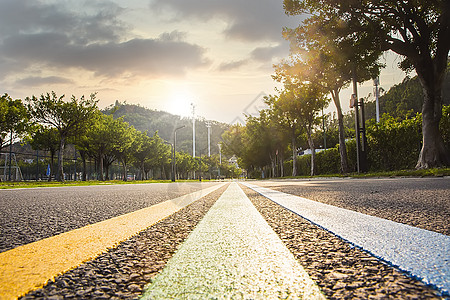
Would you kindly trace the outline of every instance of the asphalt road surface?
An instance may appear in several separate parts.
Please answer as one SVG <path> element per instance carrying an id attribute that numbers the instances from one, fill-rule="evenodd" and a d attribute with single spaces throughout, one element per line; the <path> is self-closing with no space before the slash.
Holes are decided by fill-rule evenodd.
<path id="1" fill-rule="evenodd" d="M 17 247 L 37 241 L 45 241 L 50 237 L 133 212 L 187 194 L 217 185 L 219 189 L 193 203 L 100 255 L 56 277 L 41 288 L 27 294 L 24 299 L 52 298 L 103 299 L 133 299 L 146 293 L 146 289 L 166 266 L 177 264 L 169 261 L 197 226 L 208 232 L 208 227 L 199 225 L 216 202 L 226 218 L 226 208 L 221 207 L 219 199 L 229 185 L 221 186 L 216 183 L 183 183 L 50 188 L 10 190 L 0 190 L 0 255 L 8 253 Z M 294 256 L 320 288 L 326 297 L 331 299 L 356 298 L 398 298 L 439 299 L 441 293 L 352 245 L 250 190 L 242 187 L 260 213 Z M 355 211 L 433 231 L 448 236 L 450 232 L 450 178 L 389 178 L 385 179 L 319 179 L 250 181 L 250 183 Z M 241 213 L 246 216 L 245 210 L 250 209 L 247 201 Z M 233 229 L 225 235 L 233 235 Z M 255 234 L 255 239 L 264 234 Z M 237 236 L 240 241 L 245 237 Z M 246 251 L 253 251 L 250 246 Z M 249 222 L 248 228 L 253 228 Z"/>
<path id="2" fill-rule="evenodd" d="M 440 233 L 450 236 L 450 177 L 440 178 L 394 178 L 372 179 L 329 179 L 275 180 L 259 181 L 251 182 L 257 185 L 299 196 L 320 202 L 383 218 Z"/>
<path id="3" fill-rule="evenodd" d="M 0 252 L 78 228 L 150 206 L 215 184 L 216 183 L 180 183 L 133 184 L 96 186 L 61 187 L 0 190 Z"/>

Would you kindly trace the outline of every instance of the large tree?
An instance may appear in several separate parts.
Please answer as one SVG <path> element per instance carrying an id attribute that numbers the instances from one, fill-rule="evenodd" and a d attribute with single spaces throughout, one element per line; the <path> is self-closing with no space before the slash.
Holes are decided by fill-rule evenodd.
<path id="1" fill-rule="evenodd" d="M 280 105 L 281 109 L 288 111 L 292 115 L 297 115 L 297 121 L 306 133 L 311 153 L 311 166 L 310 175 L 315 176 L 315 146 L 312 135 L 315 125 L 317 125 L 320 119 L 318 115 L 322 108 L 327 105 L 328 100 L 324 95 L 324 90 L 317 84 L 310 82 L 291 82 L 289 83 L 285 82 L 285 89 L 278 105 Z"/>
<path id="2" fill-rule="evenodd" d="M 9 142 L 14 141 L 15 138 L 20 136 L 27 132 L 28 126 L 29 115 L 25 107 L 20 99 L 13 100 L 8 94 L 4 94 L 4 95 L 0 97 L 0 150 Z"/>
<path id="3" fill-rule="evenodd" d="M 91 94 L 90 98 L 86 99 L 83 95 L 79 100 L 73 96 L 70 101 L 64 101 L 64 95 L 58 97 L 55 92 L 43 94 L 38 98 L 34 96 L 27 98 L 29 111 L 36 122 L 56 128 L 59 135 L 60 143 L 58 157 L 58 168 L 56 178 L 59 181 L 64 181 L 63 164 L 63 157 L 64 149 L 67 138 L 75 135 L 80 131 L 85 131 L 97 110 L 97 101 L 95 98 L 95 94 Z"/>
<path id="4" fill-rule="evenodd" d="M 300 80 L 314 82 L 319 85 L 331 95 L 337 111 L 339 138 L 339 148 L 342 174 L 348 172 L 348 163 L 345 139 L 342 107 L 339 94 L 342 89 L 348 86 L 352 79 L 362 82 L 377 77 L 382 66 L 378 61 L 381 50 L 371 47 L 376 33 L 368 31 L 359 32 L 356 39 L 352 37 L 342 38 L 339 28 L 341 20 L 320 15 L 311 16 L 301 27 L 293 29 L 285 29 L 283 34 L 291 44 L 291 55 L 287 60 L 276 66 L 274 79 L 282 82 L 291 77 L 296 77 Z"/>
<path id="5" fill-rule="evenodd" d="M 50 173 L 47 180 L 51 182 L 54 171 L 54 157 L 60 146 L 59 134 L 56 128 L 48 127 L 39 124 L 32 129 L 29 142 L 33 149 L 38 150 L 42 150 L 50 152 Z"/>
<path id="6" fill-rule="evenodd" d="M 300 115 L 298 109 L 299 108 L 298 103 L 294 97 L 292 93 L 287 93 L 285 90 L 278 95 L 271 95 L 266 98 L 266 103 L 270 106 L 270 111 L 276 121 L 275 125 L 279 127 L 280 130 L 286 138 L 290 135 L 291 143 L 292 157 L 293 161 L 292 172 L 292 176 L 297 176 L 297 139 L 301 128 L 299 119 Z"/>
<path id="7" fill-rule="evenodd" d="M 439 124 L 442 114 L 442 89 L 450 47 L 450 0 L 415 0 L 405 1 L 383 0 L 351 1 L 325 0 L 284 0 L 285 11 L 289 14 L 312 13 L 312 18 L 319 15 L 326 19 L 335 19 L 340 20 L 340 26 L 333 29 L 333 33 L 338 34 L 343 38 L 351 38 L 358 41 L 358 34 L 365 31 L 377 33 L 377 38 L 373 39 L 372 47 L 382 50 L 391 50 L 403 57 L 401 67 L 406 70 L 415 70 L 421 83 L 424 94 L 422 109 L 423 120 L 422 122 L 423 142 L 416 168 L 427 168 L 450 165 L 450 153 L 445 147 L 439 129 Z"/>

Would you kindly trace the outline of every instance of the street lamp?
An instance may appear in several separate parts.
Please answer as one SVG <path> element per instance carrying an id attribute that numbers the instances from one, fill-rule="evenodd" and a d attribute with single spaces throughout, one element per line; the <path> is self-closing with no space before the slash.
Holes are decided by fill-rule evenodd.
<path id="1" fill-rule="evenodd" d="M 219 163 L 218 174 L 220 180 L 220 170 L 222 162 L 222 157 L 221 148 L 222 144 L 220 143 L 218 144 L 219 150 Z"/>
<path id="2" fill-rule="evenodd" d="M 176 134 L 178 130 L 183 128 L 187 126 L 184 125 L 179 127 L 174 130 L 174 140 L 172 152 L 173 152 L 172 167 L 172 182 L 175 182 L 176 180 L 176 159 L 175 155 L 176 149 Z"/>

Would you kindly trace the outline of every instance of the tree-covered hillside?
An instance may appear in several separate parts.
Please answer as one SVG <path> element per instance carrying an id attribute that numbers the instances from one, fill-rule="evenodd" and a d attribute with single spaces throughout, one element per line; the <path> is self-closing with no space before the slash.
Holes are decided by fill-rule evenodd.
<path id="1" fill-rule="evenodd" d="M 124 121 L 135 127 L 137 130 L 144 131 L 151 137 L 157 130 L 159 137 L 173 144 L 173 133 L 176 128 L 184 125 L 186 127 L 177 131 L 177 151 L 183 151 L 192 155 L 192 118 L 185 118 L 165 112 L 150 109 L 137 105 L 122 103 L 116 101 L 115 105 L 105 108 L 102 112 L 108 115 L 112 114 L 116 118 L 123 117 Z M 196 127 L 196 155 L 198 156 L 207 154 L 207 120 L 203 119 L 196 119 L 195 125 Z M 221 140 L 222 133 L 228 128 L 227 124 L 214 121 L 208 121 L 211 125 L 211 154 L 219 154 L 218 144 Z"/>
<path id="2" fill-rule="evenodd" d="M 413 78 L 407 77 L 400 83 L 392 87 L 384 94 L 379 98 L 380 114 L 388 113 L 395 118 L 401 120 L 421 112 L 423 100 L 423 92 L 422 87 L 417 76 L 411 77 Z M 450 105 L 450 72 L 447 72 L 443 85 L 442 98 L 443 105 Z M 368 119 L 375 118 L 375 102 L 367 102 L 366 117 Z"/>

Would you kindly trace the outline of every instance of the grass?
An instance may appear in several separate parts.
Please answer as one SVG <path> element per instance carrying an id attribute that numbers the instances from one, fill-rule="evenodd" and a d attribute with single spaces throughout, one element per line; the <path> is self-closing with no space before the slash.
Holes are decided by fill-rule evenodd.
<path id="1" fill-rule="evenodd" d="M 118 180 L 101 181 L 93 180 L 91 181 L 67 181 L 63 182 L 53 181 L 50 182 L 46 181 L 30 181 L 8 182 L 9 181 L 4 182 L 0 182 L 0 189 L 26 188 L 47 187 L 75 186 L 105 185 L 122 184 L 131 184 L 154 183 L 165 183 L 172 182 L 169 180 L 147 180 L 139 181 L 135 180 L 124 182 L 126 181 Z"/>
<path id="2" fill-rule="evenodd" d="M 292 178 L 319 178 L 340 177 L 363 178 L 389 177 L 437 177 L 450 176 L 450 168 L 433 168 L 435 169 L 405 170 L 388 171 L 378 172 L 359 173 L 337 174 L 327 174 L 312 176 L 298 176 L 294 177 L 290 176 L 282 177 L 287 179 Z"/>
<path id="3" fill-rule="evenodd" d="M 402 170 L 382 172 L 359 173 L 339 174 L 326 174 L 314 176 L 295 176 L 297 177 L 288 176 L 282 177 L 283 179 L 306 178 L 321 178 L 340 177 L 363 178 L 392 177 L 437 177 L 450 176 L 450 168 L 436 168 L 434 169 L 408 170 Z M 63 182 L 51 181 L 52 182 L 45 181 L 38 181 L 0 182 L 0 189 L 28 188 L 45 187 L 78 186 L 102 185 L 125 184 L 140 184 L 163 183 L 168 183 L 172 181 L 168 180 L 133 180 L 125 182 L 120 180 L 111 180 L 107 181 L 67 181 Z M 179 180 L 176 182 L 198 182 L 198 180 Z M 266 178 L 270 180 L 274 178 Z M 202 181 L 210 181 L 205 179 Z"/>

